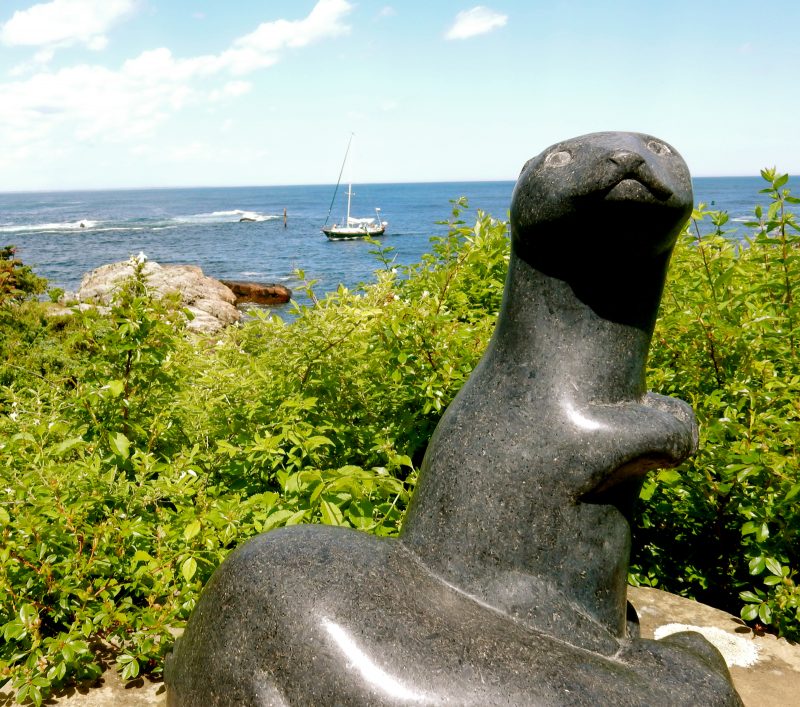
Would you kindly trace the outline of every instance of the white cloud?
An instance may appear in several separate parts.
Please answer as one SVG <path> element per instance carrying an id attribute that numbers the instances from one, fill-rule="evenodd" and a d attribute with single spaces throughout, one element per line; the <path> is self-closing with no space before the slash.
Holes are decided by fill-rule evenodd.
<path id="1" fill-rule="evenodd" d="M 117 142 L 136 138 L 143 139 L 171 115 L 186 105 L 210 99 L 219 100 L 243 95 L 251 89 L 250 83 L 235 77 L 276 63 L 286 50 L 346 33 L 350 29 L 342 20 L 353 7 L 344 0 L 320 0 L 306 18 L 295 21 L 279 20 L 262 24 L 254 31 L 234 41 L 230 48 L 220 53 L 177 59 L 167 47 L 146 51 L 115 69 L 89 64 L 66 67 L 56 71 L 39 68 L 33 75 L 0 84 L 0 152 L 35 143 L 39 146 L 52 135 L 66 135 L 73 141 L 94 141 L 99 139 Z M 234 79 L 215 84 L 215 77 Z M 112 4 L 119 0 L 103 0 Z"/>
<path id="2" fill-rule="evenodd" d="M 469 10 L 463 11 L 457 14 L 453 25 L 445 34 L 445 39 L 465 39 L 492 31 L 497 28 L 505 26 L 509 17 L 482 6 L 477 6 Z"/>
<path id="3" fill-rule="evenodd" d="M 252 88 L 252 83 L 245 81 L 230 81 L 223 88 L 224 93 L 231 96 L 240 96 L 249 92 Z"/>
<path id="4" fill-rule="evenodd" d="M 54 55 L 54 51 L 49 48 L 38 51 L 34 56 L 34 61 L 39 64 L 48 64 L 52 59 Z"/>
<path id="5" fill-rule="evenodd" d="M 382 18 L 389 17 L 396 15 L 396 10 L 391 6 L 387 5 L 382 8 L 379 12 L 378 16 Z"/>
<path id="6" fill-rule="evenodd" d="M 0 92 L 6 98 L 0 106 L 0 123 L 5 139 L 11 142 L 24 143 L 31 140 L 30 126 L 36 126 L 37 138 L 44 138 L 53 130 L 64 127 L 78 140 L 91 140 L 101 136 L 113 140 L 124 139 L 149 132 L 169 114 L 185 103 L 190 92 L 187 87 L 164 82 L 149 84 L 123 72 L 115 72 L 100 66 L 79 65 L 51 73 L 40 73 L 26 80 L 0 84 Z"/>
<path id="7" fill-rule="evenodd" d="M 43 71 L 52 60 L 54 55 L 54 50 L 51 48 L 45 48 L 36 52 L 31 60 L 22 63 L 10 69 L 8 73 L 13 77 L 22 76 L 37 71 Z"/>
<path id="8" fill-rule="evenodd" d="M 93 51 L 100 51 L 104 49 L 108 44 L 108 38 L 104 35 L 98 35 L 89 39 L 87 43 L 88 48 Z"/>
<path id="9" fill-rule="evenodd" d="M 299 48 L 324 38 L 340 36 L 349 32 L 349 27 L 342 23 L 342 19 L 353 7 L 345 0 L 320 0 L 304 20 L 293 21 L 281 20 L 262 23 L 255 31 L 236 40 L 231 48 L 220 56 L 220 62 L 235 73 L 240 74 L 272 65 L 277 61 L 277 53 L 286 48 Z"/>
<path id="10" fill-rule="evenodd" d="M 7 45 L 46 46 L 66 46 L 83 43 L 93 50 L 102 49 L 107 43 L 106 32 L 113 26 L 131 14 L 136 7 L 136 0 L 51 0 L 51 2 L 34 5 L 26 10 L 17 11 L 0 29 L 0 41 Z"/>
<path id="11" fill-rule="evenodd" d="M 238 80 L 239 81 L 231 81 L 227 83 L 219 90 L 212 91 L 208 98 L 213 101 L 218 101 L 226 98 L 242 96 L 248 93 L 252 90 L 252 86 L 251 82 Z"/>

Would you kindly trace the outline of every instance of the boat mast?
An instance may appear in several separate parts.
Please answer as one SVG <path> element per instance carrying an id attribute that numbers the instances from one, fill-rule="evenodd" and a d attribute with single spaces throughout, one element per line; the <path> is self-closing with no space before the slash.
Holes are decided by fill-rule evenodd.
<path id="1" fill-rule="evenodd" d="M 327 224 L 332 210 L 341 180 L 343 172 L 352 141 L 354 134 L 351 132 L 350 138 L 348 144 L 339 174 L 334 192 L 331 201 L 327 217 L 323 226 Z M 349 196 L 348 198 L 348 220 L 349 218 Z"/>
<path id="2" fill-rule="evenodd" d="M 346 216 L 345 227 L 349 227 L 350 225 L 351 202 L 352 192 L 352 159 L 348 171 L 347 214 Z M 348 148 L 347 153 L 349 153 L 354 135 L 355 134 L 351 132 L 350 140 L 348 144 Z"/>

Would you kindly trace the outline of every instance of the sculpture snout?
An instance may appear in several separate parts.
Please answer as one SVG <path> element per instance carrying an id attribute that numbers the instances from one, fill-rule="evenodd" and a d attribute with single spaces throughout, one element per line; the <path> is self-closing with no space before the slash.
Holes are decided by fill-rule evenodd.
<path id="1" fill-rule="evenodd" d="M 615 172 L 612 194 L 617 197 L 625 197 L 630 196 L 629 189 L 619 187 L 629 180 L 637 182 L 643 186 L 656 198 L 663 201 L 669 199 L 673 194 L 673 190 L 659 178 L 644 156 L 631 150 L 619 149 L 608 156 L 608 161 L 615 166 L 611 169 Z M 634 190 L 633 195 L 639 193 Z"/>
<path id="2" fill-rule="evenodd" d="M 615 164 L 627 172 L 632 173 L 636 171 L 645 161 L 643 157 L 639 154 L 628 150 L 617 150 L 610 155 L 608 159 Z"/>

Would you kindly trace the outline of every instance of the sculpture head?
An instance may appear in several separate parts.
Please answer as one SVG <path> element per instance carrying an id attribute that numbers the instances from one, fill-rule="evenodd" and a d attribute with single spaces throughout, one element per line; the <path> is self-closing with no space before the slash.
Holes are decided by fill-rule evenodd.
<path id="1" fill-rule="evenodd" d="M 690 175 L 684 160 L 672 146 L 650 135 L 621 132 L 600 132 L 577 137 L 555 144 L 527 162 L 523 168 L 513 194 L 511 208 L 512 247 L 515 254 L 537 270 L 566 281 L 575 289 L 576 295 L 604 317 L 647 328 L 652 326 L 668 260 L 680 230 L 691 212 L 693 197 Z M 635 287 L 638 278 L 649 282 L 640 293 L 648 304 L 634 315 L 622 305 L 631 301 L 631 286 Z"/>

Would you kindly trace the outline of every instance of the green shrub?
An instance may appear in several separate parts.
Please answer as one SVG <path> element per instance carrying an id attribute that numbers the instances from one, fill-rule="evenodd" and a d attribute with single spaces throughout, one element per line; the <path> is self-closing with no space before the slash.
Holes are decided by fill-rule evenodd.
<path id="1" fill-rule="evenodd" d="M 800 369 L 800 228 L 786 205 L 800 203 L 785 187 L 788 177 L 772 170 L 762 172 L 772 204 L 765 212 L 756 207 L 754 220 L 746 225 L 754 235 L 741 241 L 725 230 L 727 214 L 700 209 L 693 214 L 693 222 L 675 256 L 663 301 L 650 361 L 649 385 L 656 391 L 684 398 L 693 405 L 701 424 L 700 450 L 696 457 L 676 470 L 663 471 L 645 482 L 635 536 L 631 580 L 690 596 L 757 622 L 795 640 L 800 639 L 800 590 L 796 582 L 800 561 Z M 710 218 L 715 230 L 703 237 L 697 222 Z"/>
<path id="2" fill-rule="evenodd" d="M 111 651 L 124 678 L 160 673 L 175 630 L 184 624 L 205 582 L 229 551 L 255 534 L 283 525 L 323 522 L 385 535 L 397 535 L 428 439 L 439 418 L 485 350 L 499 308 L 509 251 L 506 225 L 479 212 L 474 228 L 459 220 L 465 203 L 456 201 L 448 235 L 432 241 L 431 253 L 412 267 L 394 267 L 391 249 L 375 245 L 379 268 L 372 283 L 354 291 L 342 287 L 320 300 L 307 282 L 308 306 L 297 306 L 292 324 L 265 315 L 213 337 L 194 336 L 183 329 L 184 315 L 174 302 L 152 300 L 140 269 L 106 316 L 91 311 L 66 317 L 45 316 L 45 306 L 24 296 L 5 299 L 0 316 L 0 441 L 0 680 L 11 679 L 18 698 L 39 704 L 54 688 L 100 672 L 101 657 Z M 651 355 L 649 381 L 652 389 L 689 400 L 698 412 L 702 429 L 701 453 L 681 468 L 658 473 L 643 486 L 631 579 L 706 600 L 792 637 L 798 636 L 796 571 L 800 522 L 798 321 L 799 243 L 784 177 L 768 171 L 773 207 L 756 215 L 754 238 L 739 243 L 723 231 L 726 215 L 698 210 L 694 219 L 712 219 L 715 233 L 686 232 L 674 260 Z"/>
<path id="3" fill-rule="evenodd" d="M 355 293 L 341 288 L 313 306 L 299 307 L 292 325 L 265 316 L 217 337 L 192 337 L 182 331 L 182 312 L 172 303 L 151 299 L 140 267 L 106 316 L 91 311 L 52 319 L 33 301 L 24 326 L 3 341 L 7 359 L 0 366 L 0 522 L 3 541 L 0 551 L 0 679 L 10 678 L 19 698 L 39 704 L 55 687 L 100 673 L 100 658 L 111 650 L 124 679 L 161 671 L 174 629 L 183 625 L 208 577 L 229 551 L 253 535 L 279 526 L 313 522 L 344 525 L 383 535 L 396 535 L 415 479 L 412 457 L 419 457 L 440 414 L 473 367 L 486 344 L 495 315 L 477 306 L 499 302 L 508 250 L 505 225 L 481 214 L 473 230 L 456 220 L 463 205 L 457 204 L 450 234 L 434 243 L 432 254 L 416 267 L 394 269 L 389 248 L 376 252 L 383 265 L 374 283 Z"/>
<path id="4" fill-rule="evenodd" d="M 24 265 L 15 255 L 16 251 L 14 246 L 0 246 L 0 308 L 11 302 L 17 302 L 45 292 L 46 280 L 36 275 L 29 266 Z"/>

